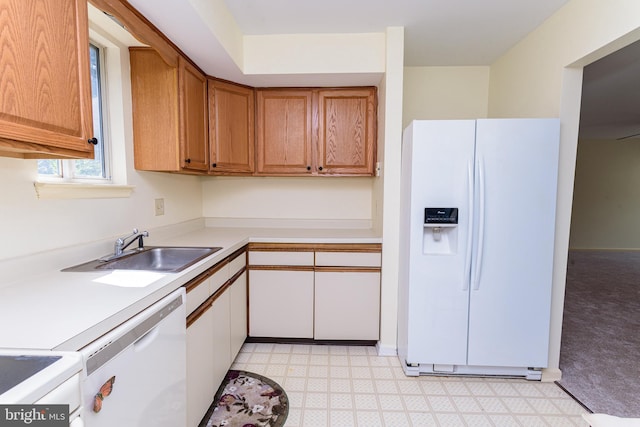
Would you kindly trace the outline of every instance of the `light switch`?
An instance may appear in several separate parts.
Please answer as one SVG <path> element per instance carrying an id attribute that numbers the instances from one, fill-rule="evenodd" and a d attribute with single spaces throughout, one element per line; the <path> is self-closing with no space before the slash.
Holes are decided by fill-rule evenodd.
<path id="1" fill-rule="evenodd" d="M 160 199 L 155 199 L 155 216 L 159 216 L 164 215 L 164 199 L 162 198 L 158 198 Z"/>

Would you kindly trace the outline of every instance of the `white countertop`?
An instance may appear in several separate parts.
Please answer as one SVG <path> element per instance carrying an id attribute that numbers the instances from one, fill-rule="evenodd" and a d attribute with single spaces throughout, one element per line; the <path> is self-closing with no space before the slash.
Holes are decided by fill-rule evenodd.
<path id="1" fill-rule="evenodd" d="M 56 270 L 29 276 L 0 289 L 0 348 L 40 349 L 74 351 L 83 347 L 160 299 L 244 245 L 250 242 L 303 243 L 381 243 L 381 239 L 370 230 L 360 229 L 291 229 L 203 228 L 177 237 L 153 242 L 153 246 L 221 246 L 222 250 L 178 273 L 168 273 L 145 287 L 125 287 L 97 282 L 112 272 L 63 272 Z"/>

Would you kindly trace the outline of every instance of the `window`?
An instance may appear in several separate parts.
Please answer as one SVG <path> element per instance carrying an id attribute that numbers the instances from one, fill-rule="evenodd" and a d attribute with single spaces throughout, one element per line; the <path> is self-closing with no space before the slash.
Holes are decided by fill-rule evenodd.
<path id="1" fill-rule="evenodd" d="M 103 48 L 92 43 L 89 47 L 90 51 L 91 84 L 92 96 L 92 109 L 94 136 L 99 140 L 94 149 L 94 159 L 68 160 L 60 160 L 50 159 L 38 161 L 38 173 L 41 178 L 68 181 L 98 181 L 103 182 L 111 179 L 108 146 L 103 128 L 104 118 L 104 98 L 103 94 L 104 76 Z"/>

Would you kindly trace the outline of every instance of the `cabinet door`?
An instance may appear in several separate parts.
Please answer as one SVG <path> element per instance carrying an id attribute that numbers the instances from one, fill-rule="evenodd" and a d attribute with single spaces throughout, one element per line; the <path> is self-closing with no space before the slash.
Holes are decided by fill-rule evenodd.
<path id="1" fill-rule="evenodd" d="M 212 402 L 219 383 L 215 383 L 214 366 L 214 350 L 217 343 L 212 340 L 215 317 L 210 305 L 207 311 L 187 328 L 187 426 L 197 426 L 207 411 Z"/>
<path id="2" fill-rule="evenodd" d="M 315 316 L 314 339 L 379 340 L 380 286 L 380 272 L 317 271 L 315 275 Z"/>
<path id="3" fill-rule="evenodd" d="M 312 94 L 311 90 L 298 90 L 283 89 L 279 90 L 260 90 L 256 91 L 257 107 L 257 161 L 256 174 L 271 175 L 284 175 L 293 174 L 301 175 L 310 174 L 315 167 L 312 163 Z"/>
<path id="4" fill-rule="evenodd" d="M 37 152 L 56 157 L 69 157 L 92 158 L 94 147 L 87 142 L 92 137 L 91 90 L 90 77 L 87 5 L 85 0 L 0 0 L 0 19 L 2 54 L 0 60 L 2 87 L 2 101 L 0 105 L 0 151 L 22 153 L 26 156 L 38 157 Z"/>
<path id="5" fill-rule="evenodd" d="M 309 338 L 313 338 L 313 302 L 314 274 L 311 267 L 310 271 L 280 270 L 251 270 L 249 274 L 249 336 L 256 337 Z"/>
<path id="6" fill-rule="evenodd" d="M 180 170 L 178 88 L 178 73 L 177 68 L 168 64 L 152 48 L 130 48 L 131 84 L 133 115 L 134 151 L 134 167 L 139 170 L 170 171 L 176 172 Z"/>
<path id="7" fill-rule="evenodd" d="M 211 311 L 213 312 L 213 329 L 211 339 L 214 345 L 213 366 L 213 379 L 212 386 L 213 396 L 222 382 L 231 364 L 230 353 L 230 293 L 228 288 L 222 294 L 217 297 L 213 303 Z"/>
<path id="8" fill-rule="evenodd" d="M 230 357 L 231 363 L 235 359 L 247 336 L 247 272 L 241 274 L 231 286 L 230 289 L 230 328 L 231 334 Z"/>
<path id="9" fill-rule="evenodd" d="M 343 89 L 319 90 L 318 95 L 318 170 L 320 174 L 354 175 L 373 175 L 374 171 L 376 139 L 376 93 L 375 88 L 360 88 L 356 89 Z"/>
<path id="10" fill-rule="evenodd" d="M 182 57 L 179 57 L 180 93 L 180 118 L 182 154 L 181 165 L 183 169 L 198 171 L 208 171 L 208 124 L 207 101 L 207 86 L 206 77 L 197 69 Z"/>
<path id="11" fill-rule="evenodd" d="M 209 127 L 210 174 L 251 174 L 254 170 L 254 93 L 253 89 L 208 78 Z"/>

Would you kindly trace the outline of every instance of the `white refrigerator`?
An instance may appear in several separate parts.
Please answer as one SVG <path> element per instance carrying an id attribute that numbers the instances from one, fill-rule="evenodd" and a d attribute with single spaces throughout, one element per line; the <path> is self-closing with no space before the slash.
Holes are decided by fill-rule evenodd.
<path id="1" fill-rule="evenodd" d="M 508 375 L 539 379 L 548 361 L 549 333 L 559 147 L 559 121 L 555 119 L 484 119 L 464 120 L 413 121 L 404 131 L 402 155 L 401 231 L 399 301 L 398 353 L 406 375 L 439 374 Z"/>

